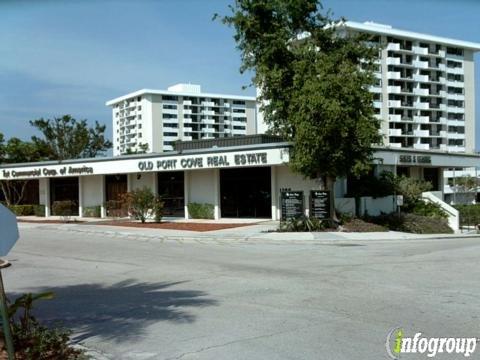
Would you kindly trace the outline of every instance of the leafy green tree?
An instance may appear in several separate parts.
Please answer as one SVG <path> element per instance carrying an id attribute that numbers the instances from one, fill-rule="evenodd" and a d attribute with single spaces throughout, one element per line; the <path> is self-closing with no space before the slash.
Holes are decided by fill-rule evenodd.
<path id="1" fill-rule="evenodd" d="M 469 175 L 464 175 L 466 176 L 461 176 L 456 178 L 455 181 L 455 185 L 454 185 L 459 191 L 466 192 L 475 192 L 477 191 L 479 186 L 480 186 L 480 181 L 478 177 L 473 177 Z"/>
<path id="2" fill-rule="evenodd" d="M 112 147 L 112 143 L 105 138 L 105 132 L 106 126 L 95 122 L 95 127 L 89 127 L 86 120 L 82 120 L 78 121 L 70 115 L 65 115 L 61 117 L 52 119 L 39 119 L 31 121 L 29 123 L 42 133 L 43 138 L 33 136 L 32 140 L 37 147 L 48 149 L 48 158 L 52 160 L 62 160 L 74 158 L 86 158 L 95 157 L 99 155 L 104 155 L 105 152 Z"/>
<path id="3" fill-rule="evenodd" d="M 236 29 L 234 37 L 242 59 L 241 72 L 250 71 L 254 73 L 252 82 L 261 92 L 260 98 L 265 121 L 270 127 L 272 133 L 279 135 L 293 144 L 290 160 L 290 168 L 306 177 L 319 179 L 320 185 L 333 191 L 335 178 L 350 175 L 360 175 L 370 168 L 373 152 L 372 144 L 380 144 L 382 139 L 379 133 L 380 122 L 374 116 L 373 97 L 368 88 L 375 83 L 374 72 L 378 49 L 368 45 L 366 36 L 349 34 L 343 31 L 340 22 L 331 19 L 328 12 L 324 13 L 318 0 L 236 0 L 230 16 L 222 16 L 222 22 Z"/>
<path id="4" fill-rule="evenodd" d="M 138 146 L 138 150 L 135 150 L 135 151 L 130 148 L 127 148 L 125 155 L 140 154 L 144 154 L 148 152 L 149 151 L 149 147 L 148 143 L 139 143 Z"/>

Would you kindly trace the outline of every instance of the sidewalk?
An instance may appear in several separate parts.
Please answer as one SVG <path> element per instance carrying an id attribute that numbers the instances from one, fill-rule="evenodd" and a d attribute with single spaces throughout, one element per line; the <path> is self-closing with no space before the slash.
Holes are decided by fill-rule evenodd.
<path id="1" fill-rule="evenodd" d="M 37 228 L 44 228 L 50 230 L 60 229 L 74 232 L 102 234 L 109 237 L 137 238 L 162 241 L 169 240 L 182 241 L 209 241 L 276 242 L 317 242 L 326 243 L 348 241 L 362 242 L 404 240 L 419 240 L 465 238 L 476 238 L 480 235 L 475 233 L 453 234 L 430 234 L 426 235 L 397 232 L 392 231 L 386 232 L 311 232 L 288 232 L 282 233 L 274 231 L 278 228 L 278 222 L 272 221 L 266 221 L 258 224 L 220 230 L 204 232 L 164 229 L 138 228 L 95 224 L 89 223 L 48 224 L 44 223 L 19 223 L 20 227 Z"/>

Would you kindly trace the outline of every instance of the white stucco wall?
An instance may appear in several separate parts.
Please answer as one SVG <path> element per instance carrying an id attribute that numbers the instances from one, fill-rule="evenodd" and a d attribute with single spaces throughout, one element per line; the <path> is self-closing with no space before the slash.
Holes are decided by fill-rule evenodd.
<path id="1" fill-rule="evenodd" d="M 133 190 L 138 189 L 145 187 L 149 188 L 155 193 L 157 192 L 156 185 L 155 187 L 156 181 L 155 181 L 157 174 L 155 173 L 139 173 L 137 174 L 133 173 L 135 174 L 130 174 L 128 180 L 130 182 L 129 187 L 129 189 Z M 138 175 L 140 175 L 139 178 L 138 180 Z"/>
<path id="2" fill-rule="evenodd" d="M 277 204 L 281 205 L 279 198 L 281 189 L 287 188 L 293 191 L 304 191 L 304 207 L 306 211 L 309 207 L 308 201 L 310 190 L 317 189 L 319 188 L 319 184 L 314 180 L 304 179 L 301 175 L 295 174 L 290 171 L 287 166 L 276 166 L 276 194 L 272 194 L 272 196 L 276 196 L 277 200 Z M 280 209 L 281 208 L 277 207 L 277 218 L 280 218 Z"/>
<path id="3" fill-rule="evenodd" d="M 205 203 L 214 204 L 215 198 L 214 193 L 215 189 L 214 184 L 214 170 L 197 170 L 189 172 L 189 199 L 189 203 Z"/>
<path id="4" fill-rule="evenodd" d="M 89 207 L 102 205 L 104 201 L 102 188 L 103 182 L 102 175 L 96 176 L 86 176 L 82 178 L 82 187 L 83 207 Z"/>

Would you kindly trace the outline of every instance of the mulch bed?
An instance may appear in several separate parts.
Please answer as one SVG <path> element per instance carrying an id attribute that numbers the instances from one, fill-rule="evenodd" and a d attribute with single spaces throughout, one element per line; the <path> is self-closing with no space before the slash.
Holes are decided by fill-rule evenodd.
<path id="1" fill-rule="evenodd" d="M 361 219 L 352 219 L 344 224 L 343 227 L 343 231 L 346 232 L 384 232 L 389 230 L 384 227 L 376 224 L 375 224 L 367 222 Z"/>
<path id="2" fill-rule="evenodd" d="M 200 232 L 204 232 L 213 231 L 232 228 L 254 225 L 254 223 L 224 223 L 220 224 L 214 223 L 204 223 L 182 222 L 173 222 L 151 223 L 144 223 L 125 221 L 120 220 L 118 221 L 104 221 L 96 223 L 96 225 L 102 225 L 117 226 L 139 228 L 167 229 L 174 230 L 183 230 Z"/>

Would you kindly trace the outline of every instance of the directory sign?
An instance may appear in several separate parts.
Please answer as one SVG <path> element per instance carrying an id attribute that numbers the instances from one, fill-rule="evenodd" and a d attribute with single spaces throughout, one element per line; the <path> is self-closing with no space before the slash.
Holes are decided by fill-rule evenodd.
<path id="1" fill-rule="evenodd" d="M 331 214 L 330 191 L 322 190 L 311 190 L 310 193 L 310 216 L 322 220 L 331 218 Z"/>
<path id="2" fill-rule="evenodd" d="M 304 212 L 304 196 L 303 191 L 281 191 L 281 220 L 283 221 L 303 216 Z"/>

